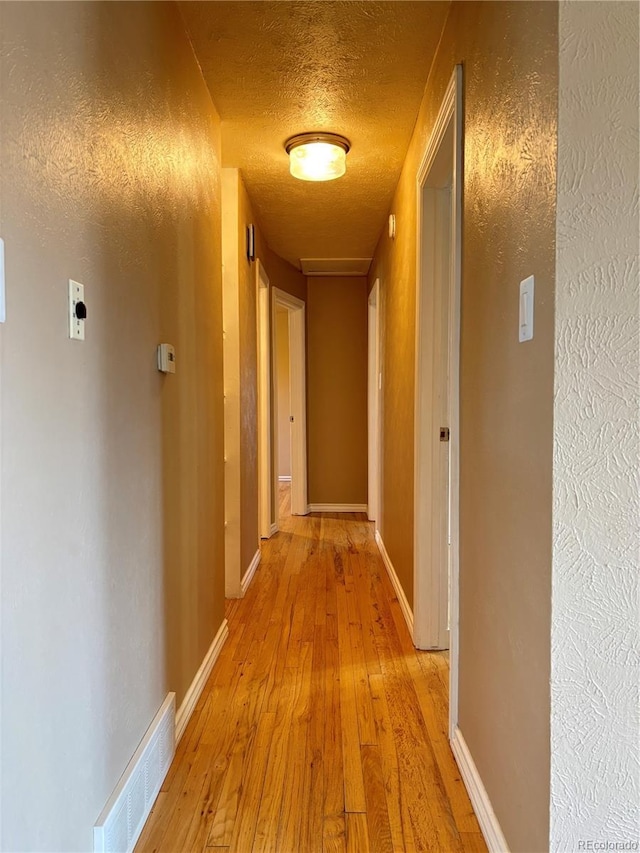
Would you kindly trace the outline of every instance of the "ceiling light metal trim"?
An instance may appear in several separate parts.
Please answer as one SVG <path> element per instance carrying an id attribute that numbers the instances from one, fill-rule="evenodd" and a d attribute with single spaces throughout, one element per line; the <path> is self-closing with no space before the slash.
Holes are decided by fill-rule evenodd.
<path id="1" fill-rule="evenodd" d="M 349 152 L 351 147 L 350 141 L 346 138 L 337 134 L 326 132 L 310 132 L 296 135 L 289 138 L 285 143 L 285 149 L 288 155 L 295 148 L 305 144 L 316 142 L 323 142 L 341 147 L 344 150 L 345 154 Z"/>
<path id="2" fill-rule="evenodd" d="M 292 136 L 285 143 L 284 147 L 290 159 L 290 173 L 295 177 L 301 180 L 312 181 L 327 181 L 336 179 L 344 175 L 346 171 L 346 156 L 350 149 L 351 145 L 348 139 L 337 134 L 325 132 L 310 132 Z"/>

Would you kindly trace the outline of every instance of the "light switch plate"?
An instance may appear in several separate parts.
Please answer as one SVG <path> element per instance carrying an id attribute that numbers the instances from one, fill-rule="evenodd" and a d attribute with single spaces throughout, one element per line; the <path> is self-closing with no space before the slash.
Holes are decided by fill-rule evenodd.
<path id="1" fill-rule="evenodd" d="M 84 302 L 84 286 L 76 281 L 69 280 L 69 338 L 84 341 L 85 339 L 85 319 L 79 319 L 76 315 L 76 306 L 78 302 Z"/>
<path id="2" fill-rule="evenodd" d="M 534 276 L 530 276 L 520 283 L 519 320 L 519 342 L 525 342 L 533 339 L 534 329 Z"/>

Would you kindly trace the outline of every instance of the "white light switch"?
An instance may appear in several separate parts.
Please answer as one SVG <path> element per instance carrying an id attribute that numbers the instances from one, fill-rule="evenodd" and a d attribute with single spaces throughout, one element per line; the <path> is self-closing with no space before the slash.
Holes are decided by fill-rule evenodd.
<path id="1" fill-rule="evenodd" d="M 519 323 L 519 342 L 529 341 L 533 338 L 534 326 L 534 276 L 530 276 L 524 280 L 520 284 Z"/>
<path id="2" fill-rule="evenodd" d="M 69 338 L 84 341 L 85 335 L 86 306 L 84 300 L 84 286 L 76 281 L 69 280 Z"/>

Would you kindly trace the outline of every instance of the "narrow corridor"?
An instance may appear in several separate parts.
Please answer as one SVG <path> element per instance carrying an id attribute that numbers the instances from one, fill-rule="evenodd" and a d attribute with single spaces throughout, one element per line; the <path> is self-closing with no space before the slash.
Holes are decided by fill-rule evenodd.
<path id="1" fill-rule="evenodd" d="M 212 850 L 305 853 L 328 851 L 482 851 L 486 848 L 447 741 L 448 660 L 445 653 L 415 652 L 375 543 L 371 525 L 362 514 L 317 514 L 306 517 L 288 516 L 288 486 L 280 486 L 280 532 L 263 545 L 261 565 L 245 598 L 228 603 L 229 637 L 185 733 L 152 814 L 136 848 L 138 853 Z"/>

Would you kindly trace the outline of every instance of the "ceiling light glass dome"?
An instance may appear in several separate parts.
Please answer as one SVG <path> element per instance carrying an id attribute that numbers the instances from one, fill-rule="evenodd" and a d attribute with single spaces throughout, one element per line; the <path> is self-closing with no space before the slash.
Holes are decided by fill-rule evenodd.
<path id="1" fill-rule="evenodd" d="M 351 147 L 348 140 L 338 135 L 326 133 L 305 133 L 291 138 L 286 142 L 285 147 L 290 159 L 290 171 L 291 175 L 301 180 L 312 181 L 327 181 L 336 179 L 344 175 L 346 171 L 346 155 Z"/>

